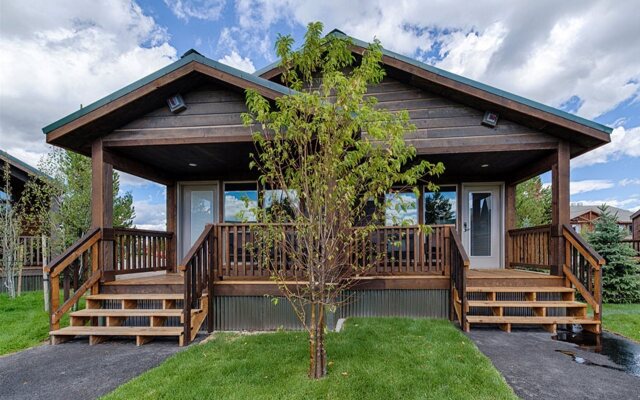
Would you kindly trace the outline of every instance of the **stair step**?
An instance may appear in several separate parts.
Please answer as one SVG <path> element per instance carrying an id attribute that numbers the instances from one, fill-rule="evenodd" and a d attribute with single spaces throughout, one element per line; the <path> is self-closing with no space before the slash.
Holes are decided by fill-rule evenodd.
<path id="1" fill-rule="evenodd" d="M 497 301 L 475 300 L 469 300 L 468 303 L 469 307 L 509 307 L 516 308 L 535 307 L 558 308 L 585 308 L 588 306 L 584 303 L 572 301 Z"/>
<path id="2" fill-rule="evenodd" d="M 467 315 L 467 322 L 479 324 L 485 323 L 490 324 L 569 324 L 596 325 L 600 325 L 600 322 L 592 319 L 584 318 L 579 318 L 567 316 L 528 317 L 524 316 L 483 316 Z"/>
<path id="3" fill-rule="evenodd" d="M 158 309 L 85 309 L 70 313 L 72 317 L 181 317 L 183 310 L 181 309 L 164 309 L 166 310 Z"/>
<path id="4" fill-rule="evenodd" d="M 574 292 L 574 288 L 560 287 L 553 287 L 549 286 L 545 287 L 498 287 L 473 286 L 465 288 L 467 293 L 489 293 L 493 292 L 504 293 L 570 293 Z"/>
<path id="5" fill-rule="evenodd" d="M 82 326 L 76 326 L 74 327 L 67 327 L 54 331 L 49 332 L 51 336 L 89 336 L 93 335 L 98 336 L 179 336 L 183 335 L 183 327 L 104 327 Z"/>
<path id="6" fill-rule="evenodd" d="M 103 294 L 91 295 L 87 296 L 87 299 L 92 300 L 181 300 L 185 297 L 183 294 L 161 293 L 159 294 L 155 293 L 141 294 L 132 293 L 130 294 Z"/>

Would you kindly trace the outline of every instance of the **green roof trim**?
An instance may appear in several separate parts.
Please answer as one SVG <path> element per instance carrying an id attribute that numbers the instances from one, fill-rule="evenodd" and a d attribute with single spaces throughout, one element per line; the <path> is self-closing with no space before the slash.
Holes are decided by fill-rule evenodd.
<path id="1" fill-rule="evenodd" d="M 394 52 L 383 48 L 383 54 L 387 56 L 412 65 L 421 69 L 467 85 L 508 99 L 525 105 L 592 128 L 608 134 L 612 134 L 613 128 L 579 116 L 523 97 L 479 82 L 447 71 Z M 334 29 L 326 35 L 330 35 L 349 39 L 355 45 L 360 47 L 367 48 L 370 44 L 363 41 L 352 37 L 337 29 Z M 278 66 L 279 60 L 263 68 L 254 72 L 255 75 L 260 75 Z"/>
<path id="2" fill-rule="evenodd" d="M 11 155 L 7 152 L 0 149 L 0 159 L 8 163 L 16 166 L 31 175 L 36 175 L 46 180 L 53 180 L 53 178 L 38 169 L 23 161 Z"/>
<path id="3" fill-rule="evenodd" d="M 43 133 L 46 134 L 79 118 L 139 88 L 192 62 L 196 62 L 229 74 L 239 78 L 278 92 L 284 95 L 293 93 L 292 90 L 284 86 L 218 62 L 203 56 L 194 49 L 190 49 L 178 60 L 145 77 L 126 86 L 101 99 L 70 114 L 65 117 L 42 128 Z"/>

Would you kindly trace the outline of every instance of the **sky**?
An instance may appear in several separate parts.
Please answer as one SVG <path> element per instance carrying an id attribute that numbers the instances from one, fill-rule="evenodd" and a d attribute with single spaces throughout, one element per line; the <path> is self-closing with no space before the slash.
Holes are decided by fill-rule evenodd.
<path id="1" fill-rule="evenodd" d="M 0 11 L 0 148 L 34 165 L 49 151 L 40 128 L 178 59 L 190 47 L 208 57 L 252 73 L 275 60 L 273 46 L 278 34 L 291 34 L 299 44 L 308 22 L 323 21 L 326 32 L 336 28 L 361 40 L 380 39 L 384 47 L 441 68 L 614 127 L 612 143 L 571 161 L 571 201 L 584 204 L 608 204 L 632 210 L 640 209 L 640 26 L 637 22 L 639 1 L 540 0 L 527 2 L 487 0 L 468 1 L 400 0 L 388 8 L 388 1 L 340 0 L 309 1 L 277 0 L 156 0 L 29 1 L 1 0 Z M 140 228 L 164 228 L 164 188 L 125 174 L 120 189 L 132 192 L 137 215 L 134 223 Z"/>

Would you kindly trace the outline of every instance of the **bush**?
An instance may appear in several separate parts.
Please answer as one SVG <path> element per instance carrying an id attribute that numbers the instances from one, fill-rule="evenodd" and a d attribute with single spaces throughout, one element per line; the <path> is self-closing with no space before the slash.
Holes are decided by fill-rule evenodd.
<path id="1" fill-rule="evenodd" d="M 603 303 L 633 303 L 640 302 L 640 266 L 634 258 L 636 252 L 627 244 L 621 242 L 625 235 L 617 223 L 617 215 L 611 213 L 606 205 L 599 207 L 602 216 L 596 221 L 593 232 L 587 235 L 587 239 L 590 245 L 606 260 L 606 264 L 603 268 Z"/>

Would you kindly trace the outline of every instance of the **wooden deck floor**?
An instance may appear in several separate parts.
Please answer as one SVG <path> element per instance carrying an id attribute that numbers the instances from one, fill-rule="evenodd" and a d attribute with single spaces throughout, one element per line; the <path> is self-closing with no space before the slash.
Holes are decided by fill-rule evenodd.
<path id="1" fill-rule="evenodd" d="M 549 279 L 549 274 L 538 272 L 521 270 L 511 269 L 470 269 L 467 276 L 472 279 L 476 278 L 507 279 L 519 279 L 523 278 L 530 279 Z"/>

